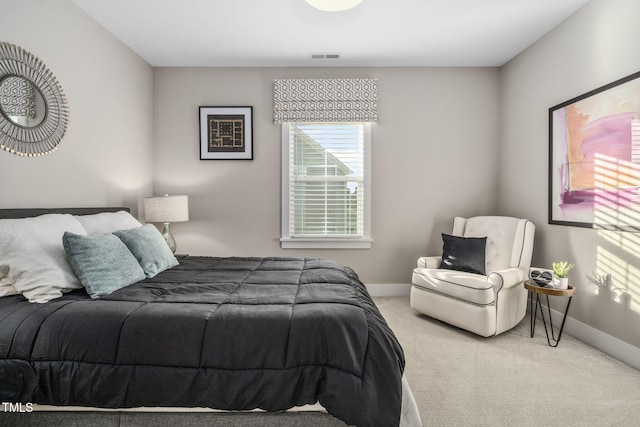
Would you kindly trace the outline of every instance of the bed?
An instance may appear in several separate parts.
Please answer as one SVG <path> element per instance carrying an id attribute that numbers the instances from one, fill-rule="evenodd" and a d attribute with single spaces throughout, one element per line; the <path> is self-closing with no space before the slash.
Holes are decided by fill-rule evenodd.
<path id="1" fill-rule="evenodd" d="M 419 425 L 419 416 L 403 374 L 405 361 L 402 348 L 354 271 L 331 260 L 316 258 L 188 257 L 153 275 L 96 297 L 92 285 L 66 291 L 45 303 L 28 302 L 28 292 L 0 297 L 0 401 L 35 404 L 37 408 L 103 408 L 121 410 L 139 408 L 209 408 L 226 411 L 265 410 L 270 414 L 314 404 L 348 425 L 370 426 Z M 80 219 L 106 213 L 104 208 L 71 210 L 0 210 L 0 219 L 58 215 Z M 75 270 L 74 255 L 64 242 L 70 264 Z M 121 213 L 122 208 L 109 208 L 108 213 Z M 85 233 L 101 237 L 109 233 L 97 233 Z M 3 238 L 0 226 L 0 245 Z"/>

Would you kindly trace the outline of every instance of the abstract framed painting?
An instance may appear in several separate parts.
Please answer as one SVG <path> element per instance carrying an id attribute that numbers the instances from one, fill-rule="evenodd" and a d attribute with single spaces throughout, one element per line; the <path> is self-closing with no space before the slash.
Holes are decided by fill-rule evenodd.
<path id="1" fill-rule="evenodd" d="M 252 106 L 232 107 L 201 107 L 199 109 L 200 131 L 200 160 L 253 160 L 253 143 Z"/>
<path id="2" fill-rule="evenodd" d="M 624 231 L 640 231 L 640 71 L 548 109 L 549 111 L 549 223 L 562 225 Z"/>

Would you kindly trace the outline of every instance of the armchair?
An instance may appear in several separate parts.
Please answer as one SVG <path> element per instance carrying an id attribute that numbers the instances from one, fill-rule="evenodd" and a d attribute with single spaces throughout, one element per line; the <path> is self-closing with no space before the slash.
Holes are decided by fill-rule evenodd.
<path id="1" fill-rule="evenodd" d="M 417 268 L 413 269 L 410 305 L 414 310 L 485 337 L 499 334 L 517 325 L 525 316 L 527 292 L 522 284 L 528 275 L 532 254 L 535 229 L 535 224 L 530 220 L 497 216 L 479 216 L 466 219 L 457 216 L 454 220 L 452 235 L 467 238 L 486 238 L 484 261 L 484 274 L 441 268 L 442 256 L 422 257 L 417 260 Z"/>

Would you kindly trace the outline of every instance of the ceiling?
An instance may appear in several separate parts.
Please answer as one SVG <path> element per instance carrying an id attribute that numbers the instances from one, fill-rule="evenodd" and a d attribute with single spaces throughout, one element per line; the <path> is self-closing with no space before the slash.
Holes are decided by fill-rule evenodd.
<path id="1" fill-rule="evenodd" d="M 591 0 L 365 0 L 353 9 L 342 12 L 324 12 L 313 8 L 301 0 L 72 0 L 82 9 L 153 66 L 450 66 L 501 66 L 581 8 Z M 340 59 L 312 59 L 311 54 L 340 54 Z"/>

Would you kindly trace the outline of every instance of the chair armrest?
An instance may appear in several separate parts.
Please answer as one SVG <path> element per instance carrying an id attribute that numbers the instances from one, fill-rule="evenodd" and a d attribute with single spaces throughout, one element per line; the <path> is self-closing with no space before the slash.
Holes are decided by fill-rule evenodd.
<path id="1" fill-rule="evenodd" d="M 441 260 L 442 262 L 442 257 L 440 256 L 431 256 L 427 257 L 420 257 L 417 261 L 417 266 L 420 268 L 425 268 L 436 269 L 439 267 Z"/>
<path id="2" fill-rule="evenodd" d="M 518 285 L 526 280 L 527 276 L 526 272 L 522 269 L 518 268 L 509 268 L 501 270 L 494 271 L 489 273 L 487 277 L 488 282 L 492 285 L 496 292 L 503 288 L 510 288 L 514 287 Z"/>

